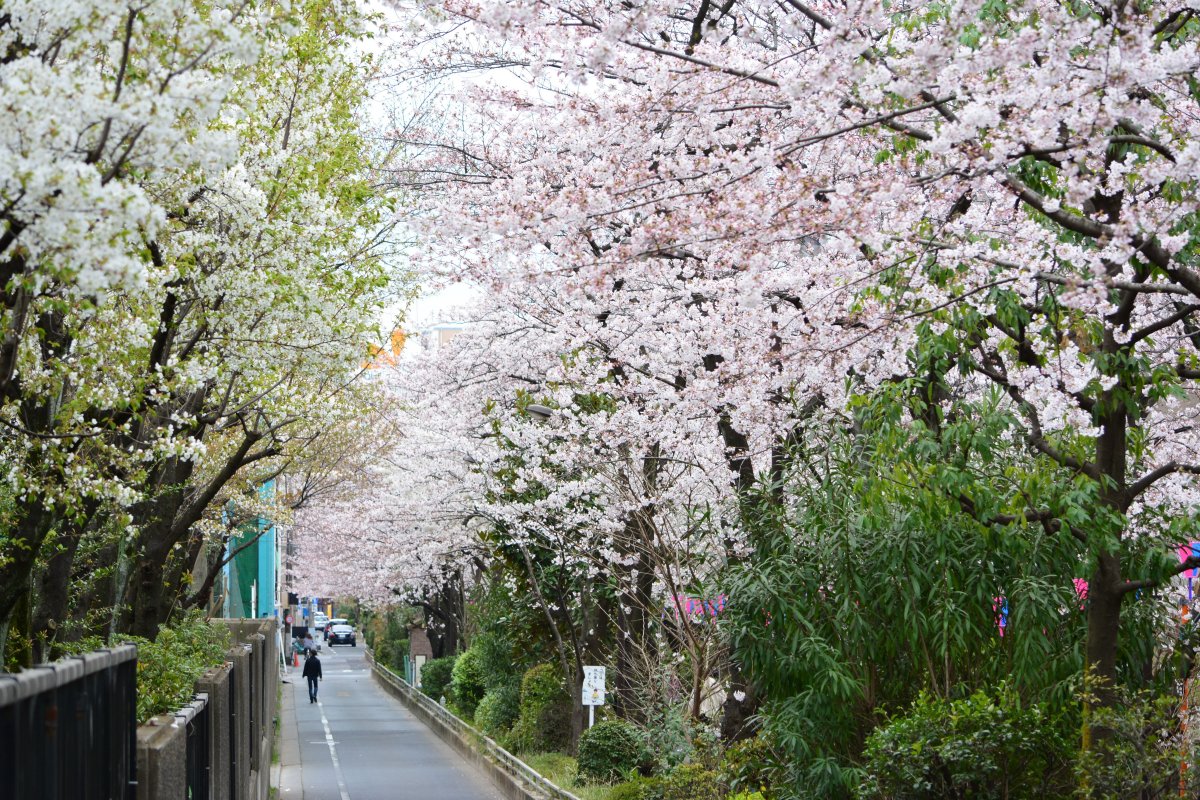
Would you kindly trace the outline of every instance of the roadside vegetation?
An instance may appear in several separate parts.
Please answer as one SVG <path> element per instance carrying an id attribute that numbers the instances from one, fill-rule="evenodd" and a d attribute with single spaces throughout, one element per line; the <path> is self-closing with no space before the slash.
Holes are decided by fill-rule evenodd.
<path id="1" fill-rule="evenodd" d="M 229 630 L 221 624 L 208 621 L 198 612 L 192 612 L 163 627 L 154 641 L 121 633 L 107 640 L 100 637 L 87 637 L 71 642 L 64 654 L 83 653 L 105 647 L 132 644 L 138 647 L 137 672 L 137 722 L 143 724 L 153 717 L 174 711 L 193 699 L 196 680 L 208 670 L 225 664 L 232 640 Z"/>

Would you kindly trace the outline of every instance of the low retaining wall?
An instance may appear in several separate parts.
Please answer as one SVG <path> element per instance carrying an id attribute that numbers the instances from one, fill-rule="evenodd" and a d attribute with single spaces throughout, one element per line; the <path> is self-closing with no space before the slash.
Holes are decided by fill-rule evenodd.
<path id="1" fill-rule="evenodd" d="M 137 800 L 150 800 L 154 798 L 186 798 L 188 790 L 187 783 L 187 727 L 176 724 L 176 719 L 170 715 L 160 715 L 137 729 Z"/>
<path id="2" fill-rule="evenodd" d="M 233 755 L 235 751 L 235 742 L 232 725 L 219 723 L 209 725 L 208 742 L 209 752 L 214 754 L 209 772 L 209 800 L 233 800 L 235 774 L 233 768 Z M 230 720 L 233 709 L 234 699 L 231 694 L 231 685 L 233 681 L 233 662 L 228 662 L 224 665 L 207 670 L 196 683 L 196 692 L 205 694 L 209 712 L 214 720 Z M 227 754 L 221 758 L 215 754 Z"/>
<path id="3" fill-rule="evenodd" d="M 489 738 L 416 689 L 401 677 L 375 662 L 369 649 L 367 653 L 374 676 L 386 690 L 401 701 L 405 707 L 466 760 L 478 766 L 508 800 L 580 800 L 577 797 L 555 785 Z"/>
<path id="4" fill-rule="evenodd" d="M 156 717 L 137 731 L 137 800 L 269 800 L 270 769 L 278 691 L 278 658 L 274 620 L 214 620 L 213 624 L 227 624 L 235 641 L 225 665 L 208 670 L 196 683 L 197 700 L 173 714 Z"/>

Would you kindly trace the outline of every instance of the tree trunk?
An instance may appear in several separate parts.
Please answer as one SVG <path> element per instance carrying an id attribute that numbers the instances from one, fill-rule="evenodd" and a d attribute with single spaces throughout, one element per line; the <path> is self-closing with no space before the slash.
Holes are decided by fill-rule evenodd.
<path id="1" fill-rule="evenodd" d="M 1111 708 L 1115 702 L 1115 686 L 1121 605 L 1124 595 L 1121 589 L 1120 563 L 1116 556 L 1105 554 L 1101 557 L 1088 585 L 1087 596 L 1087 617 L 1086 666 L 1088 682 L 1087 690 L 1090 696 L 1084 707 L 1085 725 L 1083 732 L 1083 749 L 1090 749 L 1109 737 L 1111 732 L 1105 725 L 1097 723 L 1092 713 L 1094 709 Z"/>
<path id="2" fill-rule="evenodd" d="M 38 601 L 31 626 L 35 657 L 39 661 L 47 661 L 58 655 L 57 648 L 60 632 L 68 618 L 70 584 L 74 562 L 83 534 L 82 530 L 75 528 L 69 532 L 60 535 L 59 550 L 50 560 L 41 577 Z"/>
<path id="3" fill-rule="evenodd" d="M 755 686 L 745 678 L 736 662 L 732 662 L 729 690 L 724 704 L 721 725 L 721 737 L 728 743 L 752 737 L 757 733 L 758 727 L 753 721 L 759 706 L 759 697 Z"/>
<path id="4" fill-rule="evenodd" d="M 582 665 L 577 665 L 576 673 L 571 682 L 572 711 L 571 716 L 570 736 L 568 744 L 568 753 L 575 756 L 578 752 L 579 742 L 583 731 L 586 727 L 587 711 L 582 703 L 583 681 L 583 672 Z"/>
<path id="5" fill-rule="evenodd" d="M 621 622 L 616 634 L 616 673 L 613 679 L 615 691 L 613 701 L 614 709 L 618 715 L 640 724 L 646 723 L 641 709 L 631 701 L 639 689 L 634 680 L 635 676 L 645 674 L 656 659 L 656 645 L 650 634 L 649 616 L 646 611 L 650 607 L 655 576 L 653 565 L 642 546 L 638 548 L 638 558 L 633 568 L 638 572 L 633 580 L 634 592 L 628 599 L 628 612 L 624 611 L 626 597 L 618 597 L 615 618 Z"/>
<path id="6" fill-rule="evenodd" d="M 1086 674 L 1091 683 L 1087 688 L 1092 698 L 1084 706 L 1083 748 L 1088 751 L 1108 739 L 1112 732 L 1102 723 L 1097 723 L 1093 710 L 1114 707 L 1121 605 L 1124 598 L 1122 567 L 1119 554 L 1106 551 L 1099 555 L 1096 568 L 1088 584 L 1087 609 Z M 1127 413 L 1120 404 L 1115 403 L 1110 393 L 1105 393 L 1100 403 L 1114 409 L 1103 416 L 1100 434 L 1096 442 L 1096 465 L 1100 475 L 1102 504 L 1119 513 L 1125 513 L 1126 466 L 1128 447 Z"/>
<path id="7" fill-rule="evenodd" d="M 153 640 L 170 613 L 170 608 L 164 607 L 168 597 L 168 587 L 165 582 L 164 569 L 173 544 L 168 533 L 160 529 L 168 526 L 152 522 L 142 533 L 143 548 L 131 574 L 130 616 L 128 630 L 131 634 Z"/>
<path id="8" fill-rule="evenodd" d="M 8 635 L 0 640 L 0 664 L 5 663 L 5 651 L 7 640 L 17 633 L 28 636 L 29 631 L 28 606 L 31 587 L 32 573 L 43 544 L 53 524 L 53 514 L 44 507 L 40 497 L 32 497 L 19 504 L 19 517 L 17 525 L 10 531 L 4 561 L 0 561 L 0 625 L 7 630 Z M 15 620 L 14 616 L 18 608 L 25 608 L 26 620 Z M 11 626 L 14 621 L 18 625 L 15 631 Z"/>
<path id="9" fill-rule="evenodd" d="M 7 662 L 9 666 L 24 668 L 32 667 L 35 663 L 32 643 L 31 628 L 32 592 L 27 589 L 18 599 L 12 613 L 11 621 L 8 631 L 8 635 L 12 642 Z M 7 663 L 0 660 L 0 665 Z"/>

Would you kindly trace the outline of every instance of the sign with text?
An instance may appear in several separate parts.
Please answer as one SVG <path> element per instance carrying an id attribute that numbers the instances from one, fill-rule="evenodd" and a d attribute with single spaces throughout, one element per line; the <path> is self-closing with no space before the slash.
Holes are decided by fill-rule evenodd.
<path id="1" fill-rule="evenodd" d="M 602 666 L 583 666 L 584 677 L 582 691 L 582 704 L 586 706 L 599 706 L 605 704 L 605 686 L 606 668 Z"/>

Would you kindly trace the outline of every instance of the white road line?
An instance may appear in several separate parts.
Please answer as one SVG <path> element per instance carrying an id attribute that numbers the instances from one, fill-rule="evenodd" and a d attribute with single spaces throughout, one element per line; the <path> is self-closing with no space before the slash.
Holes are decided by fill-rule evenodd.
<path id="1" fill-rule="evenodd" d="M 350 798 L 343 777 L 336 749 L 336 743 L 333 737 L 331 729 L 323 710 L 323 704 L 318 700 L 318 707 L 325 733 L 325 740 L 328 745 L 341 798 L 341 800 L 350 800 Z"/>

